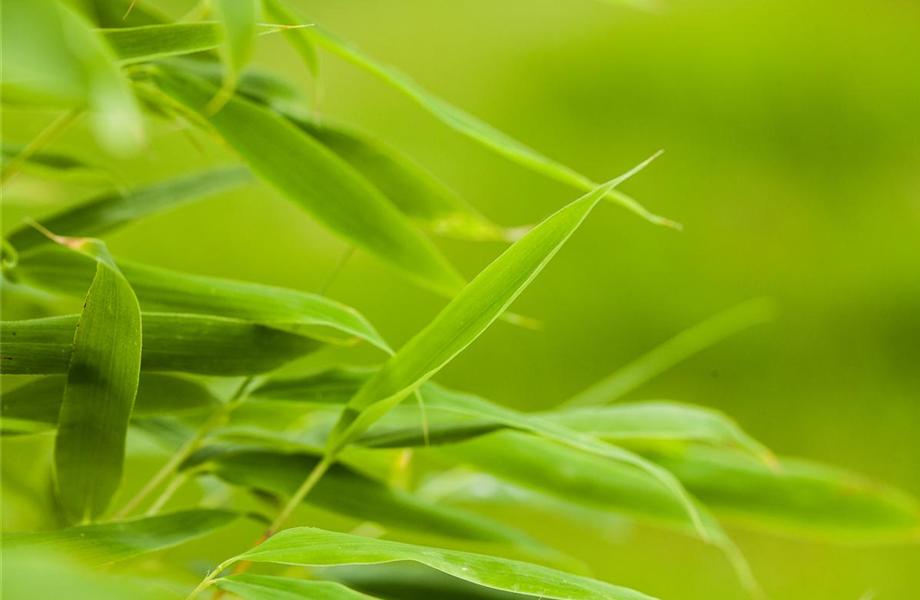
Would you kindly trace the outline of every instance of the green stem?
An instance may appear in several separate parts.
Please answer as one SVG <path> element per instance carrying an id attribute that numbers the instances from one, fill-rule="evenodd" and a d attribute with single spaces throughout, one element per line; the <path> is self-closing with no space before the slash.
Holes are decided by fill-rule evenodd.
<path id="1" fill-rule="evenodd" d="M 295 493 L 281 511 L 266 531 L 263 537 L 266 539 L 278 531 L 293 511 L 306 497 L 319 481 L 335 460 L 335 456 L 326 455 L 316 465 Z"/>
<path id="2" fill-rule="evenodd" d="M 247 377 L 241 384 L 229 401 L 218 407 L 196 432 L 147 483 L 115 516 L 116 520 L 124 518 L 130 513 L 167 479 L 171 477 L 189 456 L 200 448 L 201 444 L 210 432 L 223 423 L 229 415 L 245 398 L 245 393 L 253 377 Z"/>

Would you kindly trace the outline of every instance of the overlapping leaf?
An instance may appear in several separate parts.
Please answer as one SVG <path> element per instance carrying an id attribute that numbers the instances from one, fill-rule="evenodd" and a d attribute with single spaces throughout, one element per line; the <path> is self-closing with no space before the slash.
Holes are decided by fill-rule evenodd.
<path id="1" fill-rule="evenodd" d="M 311 338 L 240 320 L 200 315 L 163 313 L 143 313 L 144 339 L 141 368 L 146 371 L 169 371 L 222 376 L 250 375 L 270 371 L 294 359 L 319 349 L 323 344 Z M 5 374 L 54 374 L 67 372 L 78 315 L 33 320 L 0 322 L 0 369 Z"/>
<path id="2" fill-rule="evenodd" d="M 300 600 L 307 598 L 314 600 L 373 600 L 370 596 L 357 592 L 337 583 L 325 581 L 315 581 L 256 575 L 241 574 L 218 579 L 214 585 L 220 589 L 247 600 Z"/>
<path id="3" fill-rule="evenodd" d="M 401 561 L 416 562 L 469 582 L 495 589 L 559 600 L 650 600 L 650 597 L 630 589 L 528 563 L 488 556 L 367 538 L 306 527 L 284 530 L 263 543 L 225 563 L 224 568 L 240 560 L 255 562 L 318 566 L 373 564 Z"/>

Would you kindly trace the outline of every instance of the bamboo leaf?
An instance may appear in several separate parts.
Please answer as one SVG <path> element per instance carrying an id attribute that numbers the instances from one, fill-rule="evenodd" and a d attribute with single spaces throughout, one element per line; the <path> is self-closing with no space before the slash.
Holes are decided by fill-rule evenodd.
<path id="1" fill-rule="evenodd" d="M 539 273 L 574 232 L 606 193 L 645 165 L 647 161 L 628 173 L 607 183 L 558 211 L 514 244 L 485 269 L 452 300 L 430 324 L 408 342 L 376 373 L 362 387 L 346 406 L 328 441 L 328 454 L 333 457 L 339 450 L 362 434 L 367 428 L 414 391 L 470 344 L 498 318 Z"/>
<path id="2" fill-rule="evenodd" d="M 125 193 L 117 192 L 104 194 L 40 219 L 43 226 L 61 235 L 72 236 L 97 236 L 132 223 L 145 217 L 251 182 L 253 176 L 243 167 L 223 167 L 208 171 L 182 176 L 153 184 Z M 38 247 L 50 244 L 50 240 L 34 227 L 23 225 L 12 230 L 6 238 L 21 254 Z"/>
<path id="3" fill-rule="evenodd" d="M 385 527 L 446 538 L 527 546 L 535 543 L 520 532 L 469 512 L 433 504 L 362 474 L 348 466 L 337 464 L 331 468 L 306 500 L 312 504 L 324 509 L 363 521 L 373 521 Z M 187 467 L 205 465 L 205 470 L 234 485 L 248 487 L 284 497 L 292 496 L 319 460 L 319 456 L 304 453 L 276 452 L 235 447 L 210 447 L 188 462 Z"/>
<path id="4" fill-rule="evenodd" d="M 220 46 L 225 38 L 221 24 L 214 22 L 197 22 L 193 23 L 175 23 L 149 24 L 143 26 L 101 30 L 101 34 L 112 48 L 120 63 L 126 65 L 156 60 L 164 58 L 209 50 Z"/>
<path id="5" fill-rule="evenodd" d="M 207 375 L 230 376 L 250 375 L 270 371 L 294 359 L 319 349 L 323 344 L 311 338 L 240 320 L 200 315 L 161 313 L 143 313 L 144 339 L 141 368 L 146 371 L 172 371 Z M 73 334 L 79 316 L 71 316 L 0 322 L 1 365 L 3 374 L 47 374 L 66 373 L 70 358 Z"/>
<path id="6" fill-rule="evenodd" d="M 301 58 L 315 79 L 320 76 L 320 65 L 317 49 L 301 27 L 284 30 L 283 35 Z M 278 24 L 293 26 L 307 24 L 301 19 L 281 2 L 277 0 L 264 0 L 264 7 L 269 16 Z"/>
<path id="7" fill-rule="evenodd" d="M 315 26 L 302 31 L 317 45 L 361 68 L 398 90 L 449 127 L 510 160 L 543 175 L 584 191 L 591 191 L 599 185 L 570 168 L 543 155 L 495 128 L 429 92 L 401 71 L 375 60 L 359 51 L 356 47 L 319 26 Z M 652 223 L 680 228 L 679 225 L 670 220 L 651 213 L 632 198 L 612 188 L 604 194 L 611 200 Z"/>
<path id="8" fill-rule="evenodd" d="M 354 309 L 320 295 L 245 282 L 191 275 L 119 260 L 121 269 L 137 295 L 143 310 L 163 311 L 224 317 L 245 321 L 332 342 L 347 343 L 358 337 L 389 353 L 389 347 L 372 325 Z M 69 296 L 79 295 L 90 275 L 87 262 L 80 257 L 49 249 L 31 253 L 21 259 L 12 274 L 23 283 Z"/>
<path id="9" fill-rule="evenodd" d="M 105 246 L 96 239 L 54 237 L 55 241 L 96 261 L 96 270 L 75 329 L 61 405 L 54 451 L 55 479 L 60 501 L 70 520 L 81 522 L 93 520 L 105 511 L 121 482 L 127 429 L 137 390 L 141 358 L 141 315 L 139 305 L 133 291 L 109 255 Z"/>
<path id="10" fill-rule="evenodd" d="M 774 534 L 782 534 L 798 538 L 850 543 L 920 542 L 920 502 L 914 497 L 851 472 L 802 459 L 781 458 L 776 470 L 729 453 L 710 448 L 689 448 L 678 454 L 654 454 L 650 456 L 675 474 L 697 496 L 722 518 L 738 525 Z"/>
<path id="11" fill-rule="evenodd" d="M 59 552 L 89 565 L 104 565 L 179 545 L 198 538 L 228 525 L 239 517 L 238 513 L 208 509 L 195 509 L 156 516 L 106 523 L 76 526 L 60 530 L 19 533 L 4 533 L 1 537 L 5 555 L 14 556 L 22 552 L 37 548 Z"/>
<path id="12" fill-rule="evenodd" d="M 333 153 L 268 109 L 238 97 L 230 98 L 218 113 L 209 116 L 205 106 L 214 95 L 214 87 L 200 79 L 171 70 L 158 72 L 154 78 L 162 90 L 179 102 L 202 115 L 227 142 L 240 153 L 253 171 L 314 217 L 333 232 L 391 265 L 419 284 L 443 293 L 452 294 L 462 287 L 464 281 L 428 240 L 411 225 L 387 199 L 356 171 Z"/>
<path id="13" fill-rule="evenodd" d="M 731 336 L 752 326 L 769 321 L 776 315 L 775 303 L 770 298 L 757 298 L 731 308 L 684 331 L 646 354 L 631 362 L 604 379 L 561 404 L 565 407 L 598 405 L 616 400 L 637 388 L 651 379 L 693 355 Z"/>
<path id="14" fill-rule="evenodd" d="M 74 154 L 58 151 L 40 150 L 23 154 L 26 145 L 4 141 L 0 151 L 2 158 L 2 167 L 4 171 L 25 156 L 22 167 L 23 171 L 33 171 L 40 176 L 52 178 L 98 180 L 111 180 L 115 175 L 103 167 Z"/>
<path id="15" fill-rule="evenodd" d="M 205 386 L 196 381 L 176 375 L 157 373 L 141 373 L 134 406 L 132 412 L 132 417 L 146 417 L 188 411 L 192 411 L 213 406 L 219 401 Z M 0 404 L 3 420 L 10 418 L 53 424 L 57 424 L 64 392 L 66 377 L 62 375 L 49 375 L 29 382 L 9 391 L 4 391 Z"/>
<path id="16" fill-rule="evenodd" d="M 307 598 L 314 600 L 374 600 L 370 596 L 360 593 L 334 582 L 301 580 L 279 577 L 241 574 L 221 578 L 215 581 L 215 586 L 222 590 L 247 600 L 301 600 Z"/>
<path id="17" fill-rule="evenodd" d="M 488 220 L 467 203 L 455 192 L 408 157 L 382 141 L 362 132 L 324 120 L 322 124 L 287 114 L 288 118 L 296 125 L 335 152 L 365 176 L 401 211 L 412 219 L 421 227 L 433 234 L 469 240 L 491 240 L 514 241 L 524 234 L 525 228 L 505 229 Z"/>
<path id="18" fill-rule="evenodd" d="M 650 597 L 633 590 L 527 563 L 483 555 L 367 538 L 306 527 L 283 530 L 261 544 L 225 563 L 222 568 L 242 560 L 260 563 L 275 563 L 312 566 L 359 565 L 406 561 L 416 562 L 469 582 L 495 589 L 559 600 L 649 600 Z"/>
<path id="19" fill-rule="evenodd" d="M 209 110 L 216 111 L 230 98 L 236 86 L 240 72 L 249 61 L 254 51 L 257 27 L 261 11 L 261 0 L 215 0 L 211 6 L 214 13 L 224 32 L 224 42 L 220 47 L 220 54 L 225 67 L 223 84 L 209 105 Z"/>

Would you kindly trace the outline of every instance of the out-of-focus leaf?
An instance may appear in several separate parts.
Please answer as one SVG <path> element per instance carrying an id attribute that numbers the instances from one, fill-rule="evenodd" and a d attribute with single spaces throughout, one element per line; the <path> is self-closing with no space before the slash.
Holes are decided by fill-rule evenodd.
<path id="1" fill-rule="evenodd" d="M 684 360 L 732 335 L 755 325 L 769 321 L 774 317 L 776 310 L 775 303 L 770 298 L 757 298 L 733 307 L 684 331 L 561 404 L 565 407 L 598 405 L 614 401 L 637 388 L 649 380 Z"/>
<path id="2" fill-rule="evenodd" d="M 55 477 L 59 498 L 66 514 L 72 521 L 87 522 L 103 514 L 121 483 L 127 429 L 138 386 L 141 357 L 141 313 L 137 298 L 101 241 L 85 238 L 67 238 L 56 236 L 54 240 L 96 262 L 95 272 L 75 329 L 59 417 L 54 451 Z"/>
<path id="3" fill-rule="evenodd" d="M 559 600 L 649 600 L 650 597 L 630 589 L 528 563 L 483 555 L 367 538 L 306 527 L 284 530 L 257 546 L 222 565 L 224 567 L 241 560 L 263 563 L 274 563 L 316 566 L 375 564 L 402 561 L 416 562 L 469 582 L 495 589 Z"/>
<path id="4" fill-rule="evenodd" d="M 331 149 L 365 176 L 405 214 L 411 218 L 421 227 L 433 234 L 471 240 L 491 240 L 514 241 L 523 234 L 524 229 L 505 229 L 488 220 L 467 203 L 455 192 L 407 156 L 380 140 L 357 130 L 325 121 L 321 125 L 307 119 L 287 115 L 292 122 Z"/>
<path id="5" fill-rule="evenodd" d="M 60 530 L 19 533 L 4 533 L 1 537 L 4 550 L 4 559 L 34 548 L 59 552 L 88 565 L 104 565 L 179 545 L 227 526 L 239 517 L 238 513 L 208 509 L 197 509 L 162 515 L 115 522 L 76 526 Z"/>
<path id="6" fill-rule="evenodd" d="M 356 338 L 364 340 L 387 352 L 392 351 L 370 323 L 354 309 L 320 295 L 245 282 L 191 275 L 119 260 L 119 266 L 137 294 L 143 310 L 164 311 L 225 317 L 246 321 L 333 342 L 349 342 Z M 12 274 L 23 283 L 69 296 L 79 295 L 89 276 L 87 261 L 55 249 L 34 252 L 22 258 Z"/>
<path id="7" fill-rule="evenodd" d="M 113 179 L 114 175 L 103 167 L 88 161 L 74 154 L 58 151 L 40 150 L 28 154 L 22 166 L 23 171 L 32 171 L 44 177 L 55 178 L 99 180 Z M 2 146 L 2 164 L 4 169 L 15 162 L 26 147 L 25 145 L 3 141 Z"/>
<path id="8" fill-rule="evenodd" d="M 434 598 L 441 600 L 534 600 L 538 597 L 502 591 L 473 584 L 415 563 L 390 563 L 379 565 L 365 565 L 353 567 L 337 567 L 321 571 L 319 576 L 331 578 L 353 589 L 383 600 L 430 600 Z"/>
<path id="9" fill-rule="evenodd" d="M 131 417 L 143 417 L 197 410 L 215 405 L 219 401 L 208 388 L 196 381 L 176 375 L 157 373 L 142 373 Z M 62 375 L 48 375 L 40 378 L 3 393 L 0 403 L 3 419 L 12 418 L 51 424 L 57 424 L 64 392 L 66 377 Z"/>
<path id="10" fill-rule="evenodd" d="M 282 33 L 285 38 L 299 55 L 314 77 L 319 77 L 320 73 L 319 57 L 315 46 L 307 35 L 299 27 L 288 29 Z M 277 0 L 264 0 L 264 8 L 275 24 L 294 26 L 308 24 L 281 2 Z"/>
<path id="11" fill-rule="evenodd" d="M 424 89 L 407 75 L 392 67 L 379 62 L 360 52 L 356 47 L 318 26 L 303 29 L 305 36 L 309 37 L 315 44 L 360 67 L 401 92 L 448 126 L 512 161 L 546 176 L 584 191 L 596 189 L 598 184 L 568 167 L 548 158 L 488 124 L 454 106 Z M 652 223 L 678 227 L 674 222 L 651 213 L 632 198 L 610 187 L 604 194 L 610 199 Z"/>
<path id="12" fill-rule="evenodd" d="M 182 176 L 143 187 L 127 193 L 107 193 L 40 219 L 43 226 L 61 235 L 74 236 L 96 236 L 132 223 L 142 218 L 254 181 L 247 169 L 240 167 L 223 167 L 214 170 Z M 12 230 L 6 238 L 20 254 L 40 246 L 50 244 L 50 240 L 31 226 L 23 225 Z"/>
<path id="13" fill-rule="evenodd" d="M 236 93 L 249 99 L 274 108 L 298 104 L 302 100 L 300 92 L 290 81 L 269 71 L 253 66 L 248 66 L 241 74 L 237 86 Z M 215 60 L 205 59 L 177 58 L 170 60 L 165 64 L 204 79 L 215 85 L 220 84 L 222 69 L 220 63 Z"/>
<path id="14" fill-rule="evenodd" d="M 256 575 L 241 574 L 226 577 L 216 580 L 215 586 L 222 590 L 246 600 L 373 600 L 370 596 L 357 592 L 337 583 L 325 581 L 315 581 Z"/>
<path id="15" fill-rule="evenodd" d="M 83 3 L 90 17 L 100 28 L 124 28 L 160 24 L 168 21 L 169 17 L 156 9 L 135 0 L 84 0 Z"/>
<path id="16" fill-rule="evenodd" d="M 175 56 L 208 50 L 219 47 L 225 38 L 221 24 L 212 22 L 150 24 L 145 26 L 102 30 L 102 34 L 113 50 L 119 62 L 124 65 L 150 61 Z"/>
<path id="17" fill-rule="evenodd" d="M 270 371 L 294 359 L 319 349 L 323 344 L 311 338 L 240 320 L 199 315 L 162 313 L 143 313 L 144 332 L 141 368 L 146 371 L 171 371 L 222 376 L 250 375 Z M 65 373 L 69 364 L 73 337 L 78 315 L 51 318 L 0 322 L 0 370 L 5 374 L 48 374 Z"/>
<path id="18" fill-rule="evenodd" d="M 333 232 L 395 267 L 417 283 L 443 293 L 454 294 L 463 286 L 463 279 L 432 244 L 375 188 L 356 171 L 332 152 L 267 108 L 238 97 L 230 98 L 219 112 L 209 115 L 206 106 L 215 93 L 213 86 L 195 76 L 162 70 L 155 75 L 156 82 L 164 92 L 208 120 L 210 124 L 244 159 L 259 176 L 313 216 Z"/>
<path id="19" fill-rule="evenodd" d="M 386 527 L 446 538 L 486 542 L 526 545 L 534 543 L 520 532 L 466 511 L 436 505 L 366 476 L 347 466 L 334 465 L 308 497 L 307 501 L 321 508 L 364 521 L 372 521 Z M 189 466 L 205 465 L 207 471 L 234 485 L 252 488 L 284 497 L 292 495 L 319 460 L 319 456 L 302 453 L 284 453 L 228 447 L 211 447 L 191 459 Z"/>
<path id="20" fill-rule="evenodd" d="M 220 56 L 225 67 L 223 83 L 218 93 L 209 106 L 212 111 L 222 106 L 231 96 L 236 86 L 240 72 L 250 60 L 255 47 L 257 24 L 261 11 L 261 0 L 215 0 L 211 5 L 214 13 L 224 32 L 224 42 L 220 47 Z"/>
<path id="21" fill-rule="evenodd" d="M 773 470 L 734 454 L 710 448 L 688 448 L 681 454 L 649 455 L 681 479 L 689 490 L 721 517 L 738 525 L 770 533 L 810 539 L 852 543 L 920 542 L 920 502 L 914 497 L 851 472 L 801 459 L 781 458 L 777 469 Z"/>
<path id="22" fill-rule="evenodd" d="M 539 273 L 574 232 L 605 194 L 642 167 L 644 164 L 573 202 L 552 215 L 514 244 L 485 269 L 452 300 L 430 324 L 408 342 L 364 384 L 346 406 L 328 441 L 328 453 L 333 456 L 343 447 L 358 437 L 392 408 L 417 389 L 470 344 L 498 318 Z"/>
<path id="23" fill-rule="evenodd" d="M 4 552 L 2 590 L 7 598 L 18 600 L 44 600 L 55 599 L 80 600 L 175 600 L 175 595 L 162 589 L 157 589 L 138 581 L 109 573 L 100 573 L 59 552 L 39 547 L 31 550 Z"/>

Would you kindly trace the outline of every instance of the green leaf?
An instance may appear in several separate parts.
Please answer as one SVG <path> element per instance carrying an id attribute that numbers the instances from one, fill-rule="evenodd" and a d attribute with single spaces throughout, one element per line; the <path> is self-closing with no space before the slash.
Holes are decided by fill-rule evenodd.
<path id="1" fill-rule="evenodd" d="M 144 26 L 101 30 L 101 33 L 113 50 L 119 62 L 123 65 L 133 64 L 218 48 L 225 38 L 222 26 L 215 22 L 151 24 Z"/>
<path id="2" fill-rule="evenodd" d="M 670 470 L 698 497 L 723 519 L 739 525 L 773 534 L 781 534 L 799 538 L 848 543 L 920 542 L 920 502 L 914 497 L 851 472 L 802 459 L 781 458 L 775 470 L 731 453 L 709 448 L 688 448 L 682 453 L 649 456 Z"/>
<path id="3" fill-rule="evenodd" d="M 689 357 L 749 327 L 772 320 L 776 311 L 775 303 L 770 298 L 757 298 L 731 308 L 686 330 L 563 403 L 562 406 L 586 406 L 602 404 L 616 400 Z"/>
<path id="4" fill-rule="evenodd" d="M 335 152 L 369 180 L 401 211 L 412 219 L 421 227 L 434 234 L 469 240 L 491 240 L 514 241 L 523 234 L 524 229 L 505 229 L 488 220 L 467 203 L 455 192 L 411 159 L 383 141 L 363 132 L 324 120 L 321 124 L 288 114 L 288 118 L 296 125 Z"/>
<path id="5" fill-rule="evenodd" d="M 33 550 L 4 553 L 3 576 L 2 588 L 7 598 L 19 600 L 47 600 L 55 598 L 65 598 L 69 600 L 175 600 L 175 595 L 142 582 L 111 573 L 100 573 L 59 552 L 54 552 L 38 547 Z"/>
<path id="6" fill-rule="evenodd" d="M 364 340 L 390 354 L 390 348 L 371 324 L 354 309 L 320 295 L 251 283 L 185 274 L 119 260 L 121 269 L 137 295 L 143 310 L 164 311 L 225 317 L 254 323 L 331 342 L 350 342 L 356 338 Z M 79 295 L 90 275 L 87 262 L 79 257 L 51 249 L 23 256 L 12 274 L 23 283 L 69 296 Z"/>
<path id="7" fill-rule="evenodd" d="M 199 315 L 163 313 L 143 313 L 144 332 L 141 368 L 146 371 L 173 371 L 206 375 L 229 376 L 251 375 L 273 370 L 294 359 L 319 349 L 323 344 L 307 337 L 240 320 Z M 1 365 L 3 374 L 48 374 L 65 373 L 69 364 L 73 335 L 79 316 L 71 316 L 0 322 Z"/>
<path id="8" fill-rule="evenodd" d="M 401 71 L 377 61 L 360 52 L 356 47 L 317 25 L 302 31 L 316 44 L 372 74 L 401 92 L 448 126 L 512 161 L 546 176 L 584 191 L 594 190 L 598 185 L 583 175 L 541 154 L 482 121 L 427 91 Z M 610 199 L 652 223 L 680 228 L 674 222 L 650 212 L 629 196 L 611 188 L 604 193 Z"/>
<path id="9" fill-rule="evenodd" d="M 436 505 L 362 474 L 350 467 L 338 464 L 333 466 L 308 497 L 306 501 L 321 508 L 363 521 L 372 521 L 384 527 L 453 539 L 509 544 L 525 546 L 536 544 L 520 532 L 474 514 L 458 509 Z M 208 448 L 189 461 L 187 466 L 205 465 L 207 471 L 234 485 L 252 488 L 284 497 L 292 496 L 319 460 L 319 456 L 303 453 L 285 453 L 234 447 L 217 446 Z"/>
<path id="10" fill-rule="evenodd" d="M 224 32 L 224 42 L 220 47 L 220 54 L 225 67 L 224 80 L 218 93 L 209 106 L 210 110 L 216 111 L 230 98 L 236 86 L 240 72 L 250 60 L 255 48 L 257 25 L 261 11 L 261 0 L 214 0 L 211 6 Z"/>
<path id="11" fill-rule="evenodd" d="M 308 598 L 312 600 L 374 600 L 369 596 L 352 590 L 340 584 L 334 582 L 301 580 L 270 576 L 241 574 L 221 578 L 215 581 L 215 586 L 224 591 L 248 600 L 302 600 Z"/>
<path id="12" fill-rule="evenodd" d="M 196 381 L 176 375 L 157 373 L 142 373 L 131 417 L 143 417 L 197 410 L 215 405 L 219 401 L 208 388 Z M 35 380 L 3 393 L 0 403 L 3 420 L 10 418 L 53 424 L 57 424 L 64 392 L 66 377 L 62 375 L 49 375 Z"/>
<path id="13" fill-rule="evenodd" d="M 59 417 L 54 452 L 55 477 L 59 498 L 66 514 L 74 521 L 83 522 L 92 520 L 104 513 L 121 482 L 127 429 L 138 386 L 141 357 L 141 311 L 134 292 L 109 255 L 105 245 L 97 240 L 54 236 L 55 241 L 96 261 L 96 270 L 75 329 Z"/>
<path id="14" fill-rule="evenodd" d="M 4 533 L 1 538 L 4 551 L 4 559 L 34 548 L 56 551 L 90 565 L 104 565 L 179 545 L 198 538 L 224 527 L 236 520 L 239 515 L 229 511 L 206 509 L 196 509 L 163 515 L 98 524 L 76 526 L 60 530 L 20 533 Z"/>
<path id="15" fill-rule="evenodd" d="M 367 538 L 306 527 L 286 529 L 221 566 L 225 567 L 242 560 L 260 563 L 274 563 L 313 566 L 376 564 L 400 561 L 410 561 L 419 563 L 466 581 L 495 589 L 559 600 L 649 600 L 650 597 L 630 589 L 528 563 L 483 555 Z"/>
<path id="16" fill-rule="evenodd" d="M 171 70 L 158 72 L 154 78 L 162 90 L 179 102 L 200 114 L 243 158 L 254 172 L 314 217 L 331 231 L 386 262 L 419 284 L 446 294 L 454 294 L 463 286 L 463 280 L 429 241 L 409 223 L 393 205 L 361 175 L 332 152 L 267 108 L 234 95 L 217 114 L 210 115 L 205 107 L 214 94 L 213 86 L 198 78 Z"/>
<path id="17" fill-rule="evenodd" d="M 514 244 L 485 269 L 452 300 L 430 324 L 408 342 L 366 382 L 346 406 L 328 441 L 328 452 L 330 456 L 361 435 L 367 428 L 414 391 L 470 344 L 498 318 L 539 273 L 574 232 L 606 193 L 647 163 L 643 163 L 628 173 L 600 187 L 558 211 Z"/>
<path id="18" fill-rule="evenodd" d="M 28 152 L 22 166 L 23 171 L 32 171 L 41 176 L 49 178 L 83 179 L 94 180 L 111 180 L 115 175 L 103 167 L 74 154 L 60 151 L 39 150 L 34 152 Z M 10 165 L 14 165 L 27 147 L 26 145 L 3 141 L 2 146 L 2 163 L 4 171 Z"/>
<path id="19" fill-rule="evenodd" d="M 317 50 L 307 34 L 300 28 L 294 28 L 283 31 L 283 35 L 301 58 L 313 76 L 318 78 L 320 74 L 320 65 Z M 278 24 L 293 26 L 306 24 L 304 20 L 299 17 L 278 0 L 264 0 L 264 7 L 269 16 Z"/>
<path id="20" fill-rule="evenodd" d="M 42 218 L 41 222 L 43 226 L 61 235 L 72 236 L 97 236 L 157 213 L 251 182 L 253 178 L 244 167 L 223 167 L 212 170 L 158 182 L 126 193 L 117 192 L 104 194 Z M 20 254 L 52 242 L 34 227 L 23 225 L 12 230 L 6 238 Z"/>

